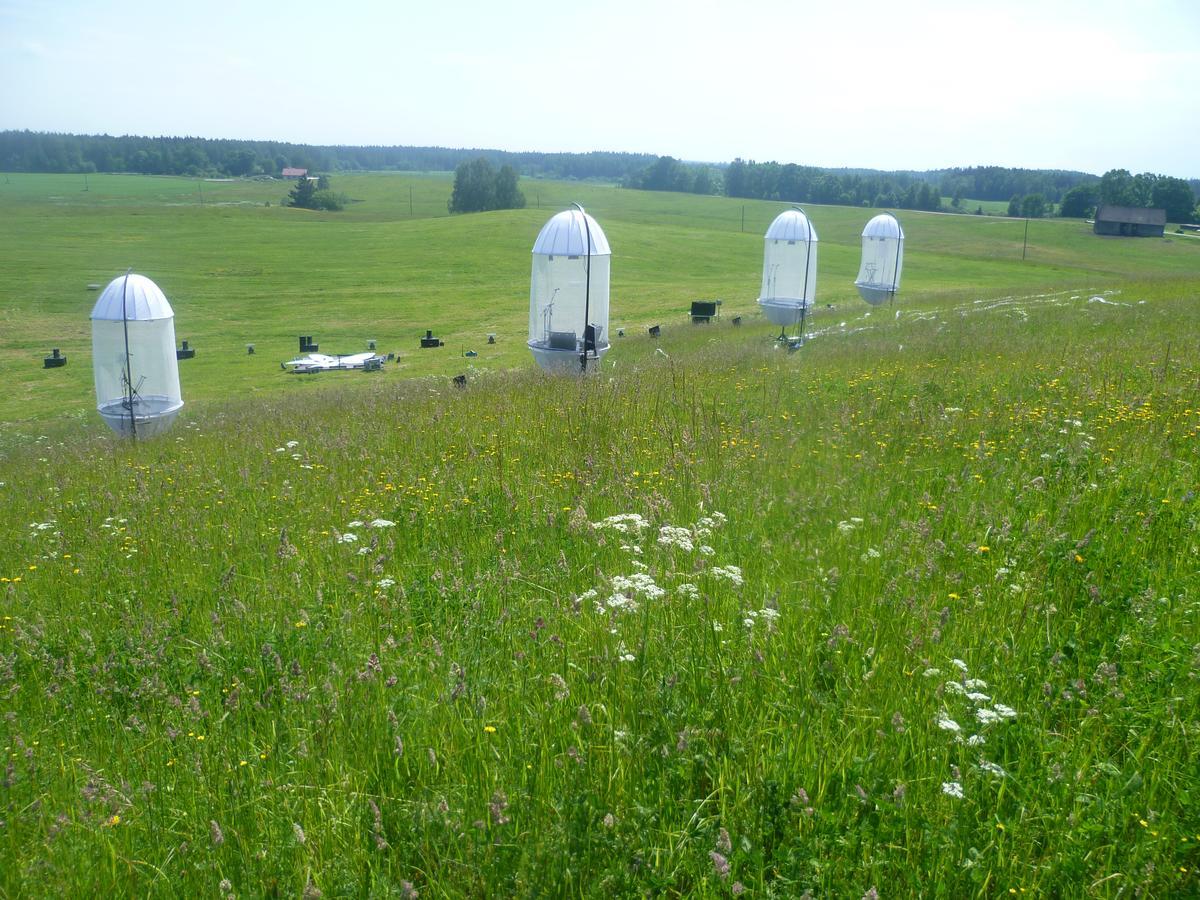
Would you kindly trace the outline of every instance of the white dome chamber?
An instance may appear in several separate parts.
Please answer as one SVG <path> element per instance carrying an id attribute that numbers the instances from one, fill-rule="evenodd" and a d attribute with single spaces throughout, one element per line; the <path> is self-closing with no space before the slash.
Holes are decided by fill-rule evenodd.
<path id="1" fill-rule="evenodd" d="M 872 218 L 862 232 L 862 256 L 860 269 L 855 284 L 862 299 L 871 305 L 880 305 L 892 299 L 899 289 L 903 264 L 904 232 L 896 216 L 887 211 Z"/>
<path id="2" fill-rule="evenodd" d="M 172 425 L 183 405 L 178 374 L 173 311 L 164 294 L 153 281 L 139 274 L 130 273 L 113 279 L 102 292 L 91 313 L 93 341 L 93 364 L 98 412 L 113 431 L 123 436 L 150 437 L 164 432 Z"/>
<path id="3" fill-rule="evenodd" d="M 768 320 L 784 329 L 804 322 L 805 312 L 814 306 L 816 291 L 818 237 L 814 226 L 804 211 L 797 206 L 778 215 L 766 231 L 761 292 L 758 302 Z"/>
<path id="4" fill-rule="evenodd" d="M 528 345 L 539 366 L 546 372 L 557 374 L 580 373 L 599 366 L 610 346 L 608 337 L 611 251 L 604 232 L 595 219 L 576 203 L 575 208 L 555 214 L 542 228 L 533 246 Z"/>

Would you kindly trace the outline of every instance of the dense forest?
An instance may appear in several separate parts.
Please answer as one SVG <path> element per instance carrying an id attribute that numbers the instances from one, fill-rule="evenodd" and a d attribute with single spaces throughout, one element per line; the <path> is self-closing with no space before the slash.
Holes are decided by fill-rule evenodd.
<path id="1" fill-rule="evenodd" d="M 704 164 L 685 163 L 670 157 L 662 157 L 625 179 L 626 186 L 646 189 L 714 193 L 735 197 L 832 204 L 934 210 L 941 206 L 941 199 L 948 196 L 955 207 L 967 198 L 978 201 L 1008 201 L 1015 196 L 1040 195 L 1047 203 L 1059 203 L 1066 192 L 1078 185 L 1100 181 L 1099 176 L 1078 172 L 987 167 L 957 168 L 922 172 L 908 171 L 885 172 L 860 169 L 830 169 L 773 162 L 762 163 L 736 159 L 721 171 Z"/>
<path id="2" fill-rule="evenodd" d="M 627 187 L 791 202 L 934 211 L 948 207 L 951 211 L 983 213 L 979 201 L 1007 201 L 1007 215 L 1037 218 L 1056 213 L 1074 217 L 1090 216 L 1098 204 L 1165 207 L 1169 221 L 1186 222 L 1198 218 L 1194 200 L 1200 183 L 1146 172 L 1135 176 L 1123 169 L 1111 170 L 1102 177 L 1082 172 L 1054 170 L 1032 170 L 991 166 L 935 170 L 886 172 L 860 169 L 827 169 L 774 162 L 761 163 L 736 159 L 726 167 L 684 162 L 665 155 L 622 181 Z"/>
<path id="3" fill-rule="evenodd" d="M 0 132 L 0 170 L 14 172 L 129 172 L 143 174 L 240 177 L 258 175 L 279 175 L 285 166 L 330 173 L 361 170 L 454 171 L 459 164 L 482 157 L 498 168 L 507 165 L 523 175 L 538 177 L 618 181 L 656 160 L 653 155 L 611 152 L 547 153 L 420 147 L 316 146 L 264 141 L 219 140 L 190 137 L 155 137 L 64 134 L 9 130 Z"/>
<path id="4" fill-rule="evenodd" d="M 1008 201 L 1008 214 L 1036 217 L 1056 212 L 1072 216 L 1087 216 L 1097 203 L 1166 206 L 1171 222 L 1197 217 L 1189 212 L 1200 189 L 1200 180 L 1189 181 L 1146 173 L 1134 177 L 1124 170 L 1113 170 L 1102 177 L 1082 172 L 982 166 L 917 172 L 818 167 L 737 159 L 727 165 L 681 161 L 669 156 L 615 152 L 549 153 L 400 146 L 317 146 L 275 142 L 173 137 L 80 135 L 0 130 L 0 170 L 16 172 L 123 172 L 201 177 L 279 176 L 284 167 L 304 168 L 318 174 L 361 170 L 450 171 L 481 158 L 497 170 L 508 168 L 521 176 L 612 181 L 635 189 L 675 191 L 794 202 L 937 211 L 947 205 L 952 211 L 975 212 L 969 201 Z"/>

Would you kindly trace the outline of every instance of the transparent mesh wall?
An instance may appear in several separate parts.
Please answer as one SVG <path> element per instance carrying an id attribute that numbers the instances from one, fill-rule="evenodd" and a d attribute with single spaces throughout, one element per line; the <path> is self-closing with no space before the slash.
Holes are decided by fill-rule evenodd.
<path id="1" fill-rule="evenodd" d="M 587 257 L 533 254 L 529 331 L 529 343 L 548 346 L 551 333 L 572 333 L 578 341 L 582 341 L 584 330 L 585 295 L 587 291 Z M 588 315 L 591 323 L 599 326 L 597 341 L 600 348 L 608 345 L 610 255 L 593 255 L 591 259 L 590 296 Z"/>
<path id="2" fill-rule="evenodd" d="M 856 284 L 862 286 L 882 290 L 891 291 L 899 288 L 902 265 L 902 238 L 864 236 L 862 240 L 862 261 Z"/>
<path id="3" fill-rule="evenodd" d="M 774 240 L 767 239 L 765 250 L 761 299 L 787 301 L 811 306 L 815 298 L 818 242 Z"/>
<path id="4" fill-rule="evenodd" d="M 159 398 L 172 402 L 182 402 L 176 357 L 173 319 L 128 322 L 131 373 L 133 386 L 142 398 Z M 124 383 L 125 355 L 124 322 L 98 319 L 93 321 L 93 337 L 94 371 L 98 409 L 111 402 L 124 399 L 126 392 Z"/>

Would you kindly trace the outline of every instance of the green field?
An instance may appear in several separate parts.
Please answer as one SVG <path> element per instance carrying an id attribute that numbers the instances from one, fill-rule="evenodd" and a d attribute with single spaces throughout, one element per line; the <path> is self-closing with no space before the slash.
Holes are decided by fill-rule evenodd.
<path id="1" fill-rule="evenodd" d="M 783 205 L 529 181 L 530 210 L 447 218 L 445 176 L 363 175 L 334 182 L 359 202 L 340 215 L 279 209 L 280 184 L 203 183 L 134 177 L 57 178 L 1 175 L 0 361 L 11 385 L 0 400 L 0 880 L 0 896 L 612 897 L 1193 896 L 1200 890 L 1200 513 L 1196 464 L 1200 427 L 1200 241 L 1095 239 L 1080 222 L 1033 222 L 1022 262 L 1023 221 L 908 213 L 904 288 L 894 308 L 869 309 L 852 291 L 865 210 L 809 207 L 822 241 L 814 339 L 789 354 L 754 310 L 765 227 Z M 86 288 L 132 266 L 163 286 L 199 356 L 180 367 L 187 407 L 170 435 L 141 443 L 116 441 L 92 411 Z M 598 217 L 613 244 L 613 327 L 628 327 L 596 378 L 543 378 L 524 349 L 530 247 L 543 220 L 576 198 Z M 330 350 L 374 338 L 403 355 L 390 372 L 297 378 L 278 371 L 304 332 Z M 722 323 L 688 326 L 689 300 L 723 297 Z M 415 349 L 427 326 L 448 340 L 440 352 Z M 38 368 L 51 345 L 71 357 L 64 370 Z M 448 383 L 471 363 L 465 391 Z M 658 344 L 641 327 L 666 325 Z"/>
<path id="2" fill-rule="evenodd" d="M 445 214 L 451 181 L 444 175 L 368 175 L 336 177 L 333 185 L 356 201 L 342 213 L 318 213 L 279 207 L 288 186 L 281 182 L 210 182 L 179 178 L 101 175 L 83 176 L 0 176 L 0 241 L 7 263 L 0 275 L 0 365 L 9 375 L 10 390 L 0 399 L 0 421 L 35 422 L 64 417 L 98 426 L 92 407 L 88 284 L 104 284 L 131 266 L 159 283 L 176 309 L 176 333 L 199 351 L 180 371 L 186 401 L 204 401 L 261 392 L 313 391 L 281 373 L 277 363 L 296 354 L 296 335 L 313 334 L 325 351 L 358 352 L 372 339 L 401 357 L 384 378 L 531 366 L 526 344 L 530 248 L 544 220 L 576 199 L 586 205 L 606 230 L 613 248 L 612 326 L 640 332 L 649 324 L 684 325 L 691 299 L 722 297 L 724 314 L 756 316 L 764 231 L 783 204 L 619 190 L 603 186 L 526 181 L 528 209 L 455 218 Z M 1024 221 L 908 212 L 904 309 L 934 308 L 942 303 L 1063 288 L 1093 293 L 1123 280 L 1195 275 L 1200 267 L 1197 241 L 1100 241 L 1080 222 L 1032 222 L 1025 261 L 1021 261 Z M 811 207 L 821 240 L 818 297 L 838 320 L 867 311 L 851 286 L 858 267 L 859 235 L 870 211 L 840 207 Z M 416 339 L 430 327 L 447 342 L 445 350 L 421 352 Z M 43 371 L 40 360 L 56 345 L 70 358 L 64 369 Z M 484 343 L 488 332 L 499 335 L 495 346 Z M 465 349 L 480 353 L 477 359 L 462 359 Z M 611 359 L 627 355 L 619 344 Z"/>

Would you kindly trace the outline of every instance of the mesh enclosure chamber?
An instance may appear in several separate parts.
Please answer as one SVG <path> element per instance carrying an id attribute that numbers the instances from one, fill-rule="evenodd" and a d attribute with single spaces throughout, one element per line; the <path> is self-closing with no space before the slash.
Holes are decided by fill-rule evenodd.
<path id="1" fill-rule="evenodd" d="M 596 221 L 580 207 L 558 213 L 545 224 L 533 245 L 528 345 L 537 363 L 544 371 L 561 374 L 585 371 L 593 365 L 598 368 L 610 345 L 608 332 L 611 252 L 606 236 Z M 591 326 L 594 339 L 588 340 L 587 326 Z"/>
<path id="2" fill-rule="evenodd" d="M 868 304 L 879 305 L 893 298 L 899 288 L 903 262 L 904 232 L 897 218 L 892 213 L 884 213 L 870 219 L 862 234 L 862 257 L 860 269 L 855 284 L 861 296 Z"/>
<path id="3" fill-rule="evenodd" d="M 101 294 L 92 311 L 93 362 L 98 411 L 107 424 L 118 434 L 146 437 L 166 432 L 183 406 L 178 375 L 173 310 L 162 292 L 154 282 L 141 275 L 129 274 L 114 279 Z"/>
<path id="4" fill-rule="evenodd" d="M 802 209 L 794 208 L 782 213 L 774 220 L 766 233 L 762 285 L 758 302 L 767 318 L 773 323 L 785 327 L 801 322 L 804 311 L 813 307 L 816 287 L 818 237 L 814 227 Z"/>

